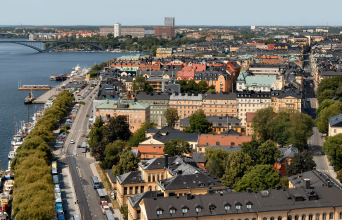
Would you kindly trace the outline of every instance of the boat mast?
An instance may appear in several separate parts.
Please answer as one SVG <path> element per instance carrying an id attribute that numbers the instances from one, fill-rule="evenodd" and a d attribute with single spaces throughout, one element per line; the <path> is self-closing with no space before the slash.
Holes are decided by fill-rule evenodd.
<path id="1" fill-rule="evenodd" d="M 16 121 L 16 117 L 14 115 L 14 119 L 15 131 L 15 136 L 17 133 L 17 129 L 16 125 L 17 125 Z"/>

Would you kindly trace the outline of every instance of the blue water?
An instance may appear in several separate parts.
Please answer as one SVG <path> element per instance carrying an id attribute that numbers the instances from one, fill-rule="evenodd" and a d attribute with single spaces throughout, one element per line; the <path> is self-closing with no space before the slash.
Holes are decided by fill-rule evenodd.
<path id="1" fill-rule="evenodd" d="M 55 86 L 61 82 L 49 81 L 50 76 L 59 74 L 70 73 L 78 63 L 82 68 L 91 66 L 127 54 L 123 53 L 80 52 L 76 53 L 62 52 L 39 53 L 32 49 L 21 45 L 0 43 L 0 157 L 3 170 L 7 169 L 8 160 L 7 157 L 8 153 L 11 149 L 11 140 L 15 132 L 14 116 L 17 122 L 24 120 L 27 121 L 28 116 L 27 111 L 32 116 L 35 110 L 37 110 L 43 105 L 29 105 L 29 112 L 27 105 L 24 105 L 24 100 L 30 91 L 18 91 L 18 81 L 22 85 L 48 85 Z M 44 91 L 33 91 L 34 96 L 37 97 L 44 93 Z M 1 42 L 9 39 L 0 39 Z"/>

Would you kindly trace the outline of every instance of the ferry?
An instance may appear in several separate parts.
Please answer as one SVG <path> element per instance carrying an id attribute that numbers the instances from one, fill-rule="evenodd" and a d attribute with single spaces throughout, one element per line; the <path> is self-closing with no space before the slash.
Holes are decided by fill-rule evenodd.
<path id="1" fill-rule="evenodd" d="M 61 74 L 55 77 L 56 82 L 57 81 L 64 81 L 68 79 L 69 77 L 66 75 Z"/>
<path id="2" fill-rule="evenodd" d="M 10 179 L 11 180 L 6 180 L 4 184 L 3 191 L 6 193 L 12 194 L 13 192 L 14 180 Z"/>
<path id="3" fill-rule="evenodd" d="M 33 100 L 34 102 L 35 98 L 32 93 L 33 92 L 29 93 L 29 94 L 25 99 L 24 104 L 31 104 Z"/>
<path id="4" fill-rule="evenodd" d="M 49 80 L 52 81 L 56 81 L 56 77 L 54 76 L 50 76 Z"/>

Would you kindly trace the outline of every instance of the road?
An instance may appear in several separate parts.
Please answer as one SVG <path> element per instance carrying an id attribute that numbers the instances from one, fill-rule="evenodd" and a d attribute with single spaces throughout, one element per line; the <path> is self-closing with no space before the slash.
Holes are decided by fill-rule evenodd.
<path id="1" fill-rule="evenodd" d="M 102 212 L 96 192 L 93 188 L 91 180 L 92 172 L 90 168 L 90 164 L 94 162 L 93 158 L 89 157 L 89 153 L 87 153 L 88 157 L 86 157 L 86 154 L 82 153 L 82 148 L 77 148 L 77 145 L 81 145 L 85 141 L 85 137 L 81 137 L 82 133 L 86 135 L 89 133 L 88 123 L 89 117 L 85 117 L 87 115 L 91 116 L 92 106 L 92 101 L 95 97 L 94 90 L 89 93 L 89 95 L 83 100 L 86 104 L 81 106 L 74 121 L 69 135 L 65 143 L 65 147 L 66 161 L 69 167 L 78 201 L 80 213 L 82 217 L 86 220 L 95 219 L 106 219 Z M 71 144 L 69 140 L 73 140 L 76 144 Z M 86 87 L 82 93 L 80 94 L 84 94 L 84 92 L 87 88 Z M 91 100 L 88 96 L 92 96 Z"/>

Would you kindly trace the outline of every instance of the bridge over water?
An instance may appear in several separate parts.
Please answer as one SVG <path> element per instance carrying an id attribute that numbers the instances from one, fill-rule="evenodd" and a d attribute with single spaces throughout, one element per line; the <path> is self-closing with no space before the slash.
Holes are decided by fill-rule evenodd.
<path id="1" fill-rule="evenodd" d="M 7 43 L 18 44 L 24 46 L 29 47 L 38 51 L 39 52 L 47 52 L 51 51 L 51 50 L 64 45 L 73 44 L 77 44 L 90 45 L 95 48 L 99 50 L 103 51 L 106 49 L 101 45 L 113 45 L 113 43 L 109 42 L 88 41 L 57 41 L 53 40 L 35 41 L 31 41 L 15 40 L 11 40 L 9 41 L 0 41 L 0 45 L 2 43 Z M 45 43 L 53 43 L 55 44 L 48 46 L 50 47 L 45 48 Z"/>

